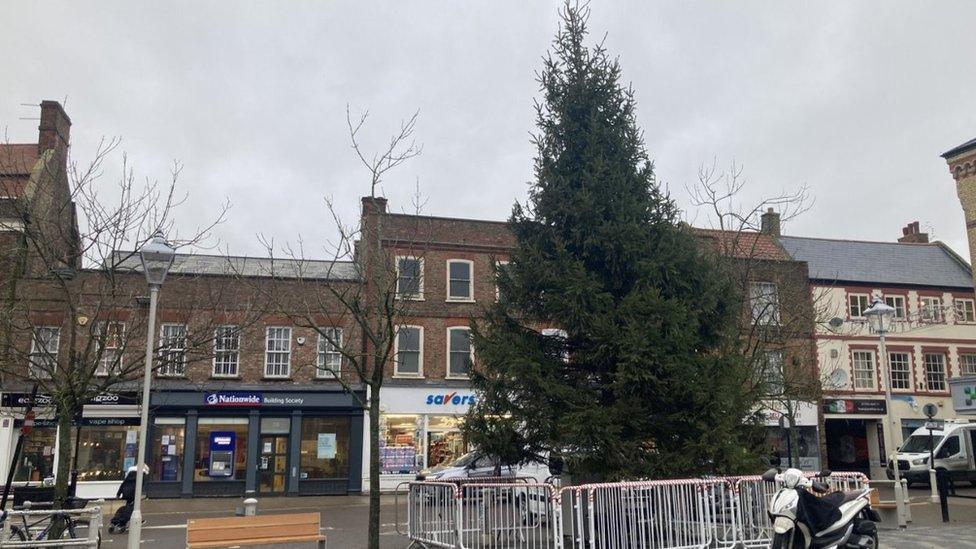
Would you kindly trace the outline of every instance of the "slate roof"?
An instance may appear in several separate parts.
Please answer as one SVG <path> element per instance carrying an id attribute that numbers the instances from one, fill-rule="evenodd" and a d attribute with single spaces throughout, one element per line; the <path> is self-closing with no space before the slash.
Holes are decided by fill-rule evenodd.
<path id="1" fill-rule="evenodd" d="M 187 275 L 243 276 L 248 277 L 273 277 L 295 279 L 299 278 L 321 280 L 339 280 L 352 281 L 360 279 L 355 263 L 348 261 L 339 261 L 275 259 L 237 256 L 226 256 L 187 254 L 177 254 L 169 274 Z M 120 271 L 130 269 L 134 272 L 142 272 L 140 258 L 136 252 L 116 251 L 114 260 L 118 263 Z"/>
<path id="2" fill-rule="evenodd" d="M 855 282 L 973 289 L 972 268 L 944 244 L 937 242 L 925 244 L 855 241 L 783 236 L 779 239 L 781 244 L 795 259 L 807 262 L 811 279 L 834 282 Z"/>
<path id="3" fill-rule="evenodd" d="M 955 156 L 959 154 L 967 151 L 971 149 L 976 149 L 976 137 L 942 154 L 941 156 L 946 159 L 950 157 Z"/>

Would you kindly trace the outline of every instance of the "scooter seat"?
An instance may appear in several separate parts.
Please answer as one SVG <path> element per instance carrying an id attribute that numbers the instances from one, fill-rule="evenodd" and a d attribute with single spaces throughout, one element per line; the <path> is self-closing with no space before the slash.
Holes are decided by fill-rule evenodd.
<path id="1" fill-rule="evenodd" d="M 853 501 L 862 496 L 862 491 L 846 491 L 842 493 L 844 498 L 838 503 L 842 504 L 847 503 Z"/>

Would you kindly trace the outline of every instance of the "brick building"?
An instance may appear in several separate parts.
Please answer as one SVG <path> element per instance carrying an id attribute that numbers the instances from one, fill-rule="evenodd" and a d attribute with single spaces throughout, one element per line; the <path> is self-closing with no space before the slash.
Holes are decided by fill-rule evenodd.
<path id="1" fill-rule="evenodd" d="M 163 349 L 154 374 L 149 445 L 150 495 L 156 497 L 215 495 L 348 493 L 366 488 L 369 421 L 360 405 L 366 394 L 350 395 L 332 375 L 336 369 L 347 383 L 355 380 L 339 352 L 311 326 L 328 327 L 345 348 L 369 347 L 326 289 L 338 287 L 368 288 L 377 282 L 362 263 L 179 254 L 161 292 L 156 340 Z M 504 222 L 389 213 L 385 198 L 362 199 L 362 227 L 382 227 L 377 241 L 357 241 L 357 258 L 378 245 L 395 261 L 399 302 L 408 304 L 396 328 L 395 359 L 389 361 L 381 394 L 380 447 L 382 488 L 387 489 L 425 469 L 449 462 L 469 449 L 460 436 L 459 423 L 476 397 L 466 377 L 475 360 L 469 338 L 470 325 L 497 296 L 494 265 L 505 262 L 515 242 Z M 134 253 L 115 250 L 97 267 L 83 268 L 78 252 L 76 220 L 63 164 L 71 121 L 56 102 L 43 102 L 39 143 L 0 146 L 0 172 L 11 191 L 7 200 L 22 200 L 22 191 L 49 195 L 50 211 L 71 213 L 46 222 L 64 225 L 65 262 L 57 272 L 32 260 L 22 237 L 34 221 L 17 218 L 10 202 L 0 201 L 0 260 L 6 269 L 26 258 L 15 289 L 2 301 L 14 317 L 24 318 L 31 332 L 14 332 L 1 386 L 0 456 L 9 456 L 18 436 L 19 419 L 31 384 L 30 367 L 46 354 L 65 361 L 72 341 L 96 341 L 99 372 L 131 361 L 131 374 L 142 370 L 136 358 L 144 353 L 147 287 Z M 770 216 L 762 233 L 699 232 L 702 239 L 741 263 L 741 280 L 752 296 L 745 315 L 767 327 L 778 344 L 768 350 L 765 363 L 790 365 L 784 370 L 813 370 L 812 323 L 806 264 L 791 257 L 776 240 Z M 138 384 L 131 375 L 87 403 L 72 429 L 77 446 L 80 496 L 112 496 L 124 469 L 135 461 Z M 55 473 L 59 442 L 48 406 L 16 467 L 17 482 L 36 481 Z M 801 464 L 812 469 L 819 465 L 817 406 L 801 405 L 795 423 L 807 443 Z M 768 403 L 767 417 L 772 445 L 784 445 L 777 423 L 783 403 Z M 65 278 L 80 298 L 74 302 L 51 286 Z M 793 317 L 807 324 L 788 333 L 781 328 Z M 302 317 L 311 295 L 317 310 Z M 40 169 L 41 164 L 53 162 L 57 170 Z M 0 460 L 1 475 L 9 460 Z"/>

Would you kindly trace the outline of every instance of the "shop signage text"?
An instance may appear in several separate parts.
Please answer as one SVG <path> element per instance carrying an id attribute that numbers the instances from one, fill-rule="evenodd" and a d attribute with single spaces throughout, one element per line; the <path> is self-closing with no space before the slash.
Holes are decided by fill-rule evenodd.
<path id="1" fill-rule="evenodd" d="M 40 394 L 36 395 L 31 403 L 31 393 L 3 393 L 0 403 L 3 407 L 26 407 L 29 403 L 36 407 L 44 407 L 53 405 L 53 401 L 51 395 Z M 138 404 L 139 400 L 137 393 L 131 392 L 122 392 L 118 393 L 110 392 L 106 392 L 95 396 L 88 400 L 85 405 L 99 406 L 108 405 L 131 405 Z"/>
<path id="2" fill-rule="evenodd" d="M 251 407 L 274 406 L 301 406 L 305 404 L 305 396 L 298 394 L 266 394 L 259 392 L 216 392 L 214 393 L 206 393 L 204 399 L 205 405 L 211 407 Z"/>
<path id="3" fill-rule="evenodd" d="M 823 404 L 823 410 L 825 414 L 860 414 L 883 415 L 887 413 L 887 408 L 884 400 L 874 399 L 824 399 Z"/>
<path id="4" fill-rule="evenodd" d="M 443 394 L 428 394 L 426 398 L 426 404 L 429 406 L 452 405 L 475 405 L 475 395 L 460 395 L 456 392 L 451 393 Z"/>

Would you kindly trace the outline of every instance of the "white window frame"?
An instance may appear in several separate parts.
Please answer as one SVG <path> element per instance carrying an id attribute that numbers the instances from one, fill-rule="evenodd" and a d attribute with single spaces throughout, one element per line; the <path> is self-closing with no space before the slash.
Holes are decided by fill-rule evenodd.
<path id="1" fill-rule="evenodd" d="M 395 284 L 396 298 L 404 300 L 424 301 L 424 288 L 425 278 L 424 274 L 425 270 L 424 258 L 411 255 L 397 255 L 395 259 L 395 269 L 397 278 Z M 414 260 L 418 262 L 419 268 L 419 278 L 417 286 L 417 292 L 415 295 L 405 294 L 401 294 L 400 289 L 400 264 L 401 260 Z"/>
<path id="2" fill-rule="evenodd" d="M 452 332 L 462 330 L 468 332 L 469 344 L 469 349 L 468 353 L 470 362 L 469 369 L 469 373 L 474 364 L 474 347 L 471 341 L 471 330 L 470 326 L 451 326 L 446 329 L 446 339 L 445 343 L 446 355 L 446 368 L 445 370 L 447 379 L 469 379 L 471 374 L 453 374 L 451 371 L 451 357 L 454 352 L 451 348 L 451 336 Z"/>
<path id="3" fill-rule="evenodd" d="M 51 372 L 56 371 L 58 363 L 57 360 L 60 344 L 60 326 L 36 326 L 32 333 L 30 354 L 29 355 L 28 374 L 31 379 L 49 379 Z M 46 343 L 41 344 L 38 336 L 42 333 L 54 333 L 53 338 L 49 338 Z"/>
<path id="4" fill-rule="evenodd" d="M 324 328 L 319 328 L 318 337 L 316 367 L 316 378 L 323 379 L 335 379 L 341 376 L 343 358 L 341 352 L 338 350 L 342 348 L 343 342 L 343 330 L 339 327 L 326 327 Z M 328 337 L 323 336 L 323 331 L 330 332 L 332 335 Z M 326 364 L 338 363 L 333 367 L 326 369 Z"/>
<path id="5" fill-rule="evenodd" d="M 927 352 L 923 354 L 923 365 L 925 377 L 925 390 L 929 392 L 934 392 L 943 393 L 948 392 L 948 376 L 947 372 L 948 364 L 948 357 L 946 353 L 938 352 Z M 938 372 L 930 368 L 929 356 L 936 356 L 941 358 L 940 365 L 942 370 Z M 937 380 L 941 384 L 941 388 L 933 388 L 933 380 Z M 937 379 L 940 375 L 941 379 Z"/>
<path id="6" fill-rule="evenodd" d="M 160 326 L 157 356 L 158 364 L 156 371 L 157 377 L 185 377 L 187 364 L 187 333 L 188 331 L 186 323 L 162 323 Z M 174 337 L 166 335 L 167 329 L 181 329 L 183 335 Z M 174 368 L 170 358 L 173 354 L 179 357 L 179 364 Z M 172 345 L 171 341 L 183 344 L 180 346 Z"/>
<path id="7" fill-rule="evenodd" d="M 495 263 L 496 269 L 496 273 L 506 266 L 510 264 L 510 261 L 496 261 Z M 495 300 L 498 301 L 500 300 L 500 289 L 497 280 L 497 274 L 494 286 L 495 288 Z"/>
<path id="8" fill-rule="evenodd" d="M 908 351 L 888 351 L 888 358 L 889 376 L 888 378 L 892 391 L 906 391 L 911 392 L 914 388 L 914 379 L 912 367 L 912 353 Z M 905 364 L 906 370 L 899 370 L 899 373 L 904 373 L 907 378 L 907 387 L 896 386 L 894 374 L 895 373 L 894 364 L 892 360 L 892 355 L 904 355 L 906 358 Z"/>
<path id="9" fill-rule="evenodd" d="M 474 293 L 474 262 L 470 260 L 460 259 L 448 259 L 446 262 L 446 270 L 445 274 L 446 286 L 446 302 L 463 302 L 468 303 L 475 302 Z M 460 263 L 467 264 L 469 269 L 468 286 L 468 296 L 452 296 L 451 291 L 451 265 L 454 263 Z"/>
<path id="10" fill-rule="evenodd" d="M 942 310 L 942 297 L 938 296 L 920 296 L 919 302 L 920 304 L 920 317 L 923 322 L 938 323 L 943 323 L 945 315 Z"/>
<path id="11" fill-rule="evenodd" d="M 896 320 L 905 320 L 907 317 L 907 300 L 905 296 L 900 294 L 884 295 L 884 303 L 889 306 L 895 309 L 895 313 L 893 317 Z M 897 305 L 899 301 L 901 305 Z"/>
<path id="12" fill-rule="evenodd" d="M 954 298 L 953 302 L 954 308 L 953 307 L 956 322 L 961 323 L 976 323 L 976 302 L 974 299 L 964 298 Z M 965 309 L 961 315 L 959 305 L 965 304 L 969 306 Z"/>
<path id="13" fill-rule="evenodd" d="M 963 376 L 976 376 L 976 353 L 962 352 L 964 353 L 959 353 L 959 362 L 960 374 Z"/>
<path id="14" fill-rule="evenodd" d="M 394 343 L 394 377 L 407 378 L 424 378 L 424 327 L 417 325 L 397 325 Z M 419 334 L 418 347 L 419 345 L 418 356 L 418 372 L 400 372 L 399 350 L 399 337 L 401 329 L 417 329 Z"/>
<path id="15" fill-rule="evenodd" d="M 868 318 L 864 315 L 864 311 L 871 306 L 871 294 L 867 293 L 847 293 L 847 312 L 850 319 L 864 319 Z M 853 311 L 853 304 L 854 298 L 858 298 L 859 302 L 861 297 L 864 299 L 863 304 L 858 302 L 859 312 L 855 315 Z"/>
<path id="16" fill-rule="evenodd" d="M 293 336 L 293 332 L 290 326 L 276 326 L 266 326 L 266 338 L 264 368 L 264 378 L 273 379 L 286 379 L 290 377 L 291 347 L 291 341 Z M 269 367 L 273 365 L 276 367 L 284 366 L 284 373 L 269 373 Z M 285 342 L 284 349 L 271 349 L 272 341 L 277 342 Z M 284 330 L 283 334 L 287 334 L 287 338 L 278 336 L 272 338 L 272 330 Z M 283 362 L 272 364 L 271 359 L 272 355 L 285 358 Z"/>
<path id="17" fill-rule="evenodd" d="M 104 338 L 102 342 L 95 343 L 101 346 L 99 360 L 94 373 L 97 376 L 107 377 L 109 374 L 109 366 L 115 363 L 120 349 L 124 348 L 125 335 L 126 327 L 124 321 L 100 321 L 94 325 L 95 338 Z M 110 338 L 106 334 L 112 330 L 106 330 L 111 326 L 119 326 L 117 338 Z M 121 368 L 121 360 L 119 360 L 118 368 Z M 114 344 L 108 345 L 110 339 Z M 115 374 L 121 373 L 117 371 Z"/>
<path id="18" fill-rule="evenodd" d="M 877 389 L 875 353 L 873 350 L 861 349 L 853 349 L 851 353 L 852 384 L 855 391 L 862 390 L 872 391 Z M 858 372 L 871 372 L 869 377 L 871 384 L 870 386 L 859 385 L 859 380 L 864 380 L 865 377 L 858 378 Z M 869 368 L 858 368 L 859 361 L 857 355 L 867 355 L 868 359 Z"/>
<path id="19" fill-rule="evenodd" d="M 214 356 L 212 362 L 211 376 L 217 378 L 239 378 L 241 333 L 239 326 L 233 325 L 222 325 L 215 328 L 214 335 Z M 234 348 L 224 348 L 221 342 L 234 341 Z M 233 373 L 218 372 L 218 365 L 229 370 L 232 365 Z M 221 335 L 221 330 L 226 330 L 229 329 L 232 331 L 233 339 L 228 335 Z"/>
<path id="20" fill-rule="evenodd" d="M 769 281 L 751 281 L 749 286 L 750 290 L 750 314 L 753 323 L 766 326 L 774 326 L 779 324 L 780 320 L 780 307 L 777 284 Z M 773 288 L 771 292 L 765 290 L 769 288 Z M 759 292 L 755 291 L 758 288 L 763 289 Z M 762 308 L 757 310 L 758 307 Z"/>

